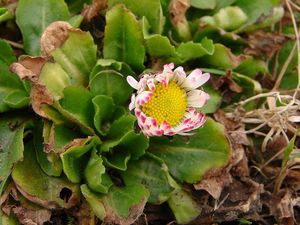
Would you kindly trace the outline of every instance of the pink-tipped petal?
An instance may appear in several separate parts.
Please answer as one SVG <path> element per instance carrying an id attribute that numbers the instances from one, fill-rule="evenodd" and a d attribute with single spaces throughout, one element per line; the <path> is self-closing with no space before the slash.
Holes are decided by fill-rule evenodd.
<path id="1" fill-rule="evenodd" d="M 131 76 L 127 76 L 127 78 L 126 78 L 129 85 L 133 88 L 137 90 L 138 88 L 138 82 L 139 81 L 135 80 L 136 79 Z"/>
<path id="2" fill-rule="evenodd" d="M 187 102 L 189 107 L 194 107 L 199 108 L 205 105 L 209 99 L 210 98 L 208 94 L 206 92 L 199 90 L 193 90 L 189 92 L 188 91 L 187 98 Z"/>
<path id="3" fill-rule="evenodd" d="M 149 90 L 154 91 L 155 89 L 155 85 L 154 80 L 155 79 L 151 78 L 147 80 L 147 85 L 149 89 Z"/>
<path id="4" fill-rule="evenodd" d="M 135 103 L 136 97 L 134 93 L 131 97 L 131 101 L 129 105 L 129 109 L 130 111 L 134 109 L 135 107 Z"/>
<path id="5" fill-rule="evenodd" d="M 174 78 L 177 82 L 178 85 L 181 85 L 186 79 L 186 74 L 183 68 L 184 67 L 179 66 L 181 67 L 177 67 L 174 71 Z"/>
<path id="6" fill-rule="evenodd" d="M 202 85 L 208 81 L 210 77 L 210 74 L 208 73 L 204 73 L 204 75 L 200 69 L 196 69 L 191 72 L 191 73 L 183 83 L 182 85 L 186 90 L 190 90 L 195 89 Z"/>
<path id="7" fill-rule="evenodd" d="M 139 106 L 143 105 L 149 101 L 152 95 L 152 92 L 150 91 L 145 91 L 141 93 L 136 97 L 136 104 Z"/>

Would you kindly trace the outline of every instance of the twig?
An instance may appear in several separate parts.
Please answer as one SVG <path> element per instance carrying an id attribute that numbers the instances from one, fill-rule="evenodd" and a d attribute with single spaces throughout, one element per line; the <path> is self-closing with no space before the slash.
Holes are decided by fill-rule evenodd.
<path id="1" fill-rule="evenodd" d="M 284 64 L 282 67 L 282 68 L 278 76 L 277 77 L 275 84 L 272 89 L 272 91 L 276 91 L 280 85 L 282 79 L 291 61 L 293 57 L 297 46 L 296 41 L 293 47 Z"/>
<path id="2" fill-rule="evenodd" d="M 12 46 L 19 49 L 23 49 L 25 47 L 23 45 L 9 40 L 5 39 L 3 39 L 3 40 Z"/>

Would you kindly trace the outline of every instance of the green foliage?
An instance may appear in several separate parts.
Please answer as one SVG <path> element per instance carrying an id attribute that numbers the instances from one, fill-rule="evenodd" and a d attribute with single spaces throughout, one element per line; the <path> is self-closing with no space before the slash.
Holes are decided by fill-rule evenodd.
<path id="1" fill-rule="evenodd" d="M 118 61 L 122 61 L 130 65 L 133 69 L 137 71 L 141 71 L 144 67 L 145 49 L 143 43 L 142 33 L 141 28 L 138 22 L 133 14 L 127 9 L 122 5 L 115 5 L 106 15 L 106 22 L 104 42 L 104 59 L 113 59 Z"/>
<path id="2" fill-rule="evenodd" d="M 24 146 L 23 142 L 24 130 L 25 124 L 27 119 L 13 114 L 2 114 L 0 118 L 0 139 L 1 143 L 0 150 L 0 181 L 4 180 L 9 175 L 14 164 L 19 161 L 23 159 Z"/>
<path id="3" fill-rule="evenodd" d="M 17 76 L 9 71 L 9 65 L 15 61 L 17 57 L 15 57 L 12 49 L 9 44 L 4 41 L 0 39 L 0 50 L 1 48 L 0 55 L 0 112 L 4 112 L 9 111 L 12 109 L 16 109 L 26 107 L 29 103 L 29 95 L 26 90 L 23 82 L 19 80 Z"/>
<path id="4" fill-rule="evenodd" d="M 27 54 L 36 55 L 40 55 L 40 42 L 39 42 L 42 33 L 49 24 L 55 21 L 61 20 L 65 21 L 70 18 L 70 14 L 68 10 L 67 6 L 63 0 L 41 0 L 43 1 L 35 0 L 19 0 L 16 15 L 16 21 L 22 33 L 23 38 L 24 42 L 24 48 Z"/>

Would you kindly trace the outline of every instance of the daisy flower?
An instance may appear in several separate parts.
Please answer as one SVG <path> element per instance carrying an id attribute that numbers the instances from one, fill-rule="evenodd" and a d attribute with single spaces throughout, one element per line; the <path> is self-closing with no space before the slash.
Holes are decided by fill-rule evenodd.
<path id="1" fill-rule="evenodd" d="M 205 122 L 205 116 L 196 110 L 196 108 L 200 108 L 205 105 L 209 98 L 209 95 L 203 91 L 196 89 L 209 80 L 211 74 L 207 73 L 202 73 L 201 69 L 195 69 L 187 76 L 183 68 L 178 66 L 173 72 L 174 66 L 172 63 L 164 66 L 163 72 L 156 74 L 146 74 L 138 81 L 131 76 L 127 76 L 127 81 L 131 87 L 137 90 L 135 94 L 132 95 L 129 110 L 134 110 L 138 124 L 145 136 L 156 136 L 167 135 L 171 136 L 176 134 L 185 135 L 191 135 L 189 132 L 202 126 Z"/>

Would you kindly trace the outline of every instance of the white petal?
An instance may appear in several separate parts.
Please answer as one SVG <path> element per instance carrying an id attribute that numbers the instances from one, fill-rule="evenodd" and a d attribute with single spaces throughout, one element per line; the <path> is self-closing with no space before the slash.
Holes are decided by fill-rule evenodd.
<path id="1" fill-rule="evenodd" d="M 197 88 L 202 85 L 209 80 L 211 74 L 207 73 L 202 74 L 202 71 L 200 69 L 196 69 L 191 72 L 191 73 L 183 83 L 182 86 L 183 87 L 188 90 L 196 89 Z"/>
<path id="2" fill-rule="evenodd" d="M 132 94 L 131 99 L 131 101 L 129 105 L 129 109 L 130 111 L 134 109 L 135 107 L 136 97 L 135 99 L 135 94 Z"/>
<path id="3" fill-rule="evenodd" d="M 136 79 L 131 76 L 127 76 L 127 78 L 126 78 L 129 85 L 133 88 L 137 90 L 138 88 L 138 82 L 139 81 L 135 80 Z"/>
<path id="4" fill-rule="evenodd" d="M 154 91 L 155 87 L 155 83 L 153 78 L 151 78 L 147 80 L 147 85 L 149 89 L 149 90 Z"/>
<path id="5" fill-rule="evenodd" d="M 140 93 L 136 96 L 136 105 L 138 106 L 143 105 L 149 101 L 151 96 L 152 96 L 152 92 L 150 91 L 144 91 Z"/>
<path id="6" fill-rule="evenodd" d="M 164 67 L 163 73 L 171 73 L 174 71 L 172 71 L 174 68 L 174 63 L 169 63 L 171 64 L 165 64 Z"/>
<path id="7" fill-rule="evenodd" d="M 186 74 L 183 68 L 184 67 L 179 66 L 181 67 L 177 67 L 174 71 L 174 78 L 177 82 L 178 85 L 180 85 L 184 82 L 186 78 Z"/>
<path id="8" fill-rule="evenodd" d="M 187 100 L 188 106 L 193 107 L 199 108 L 206 104 L 210 97 L 206 92 L 199 90 L 193 90 L 189 92 L 188 92 L 187 96 Z"/>

